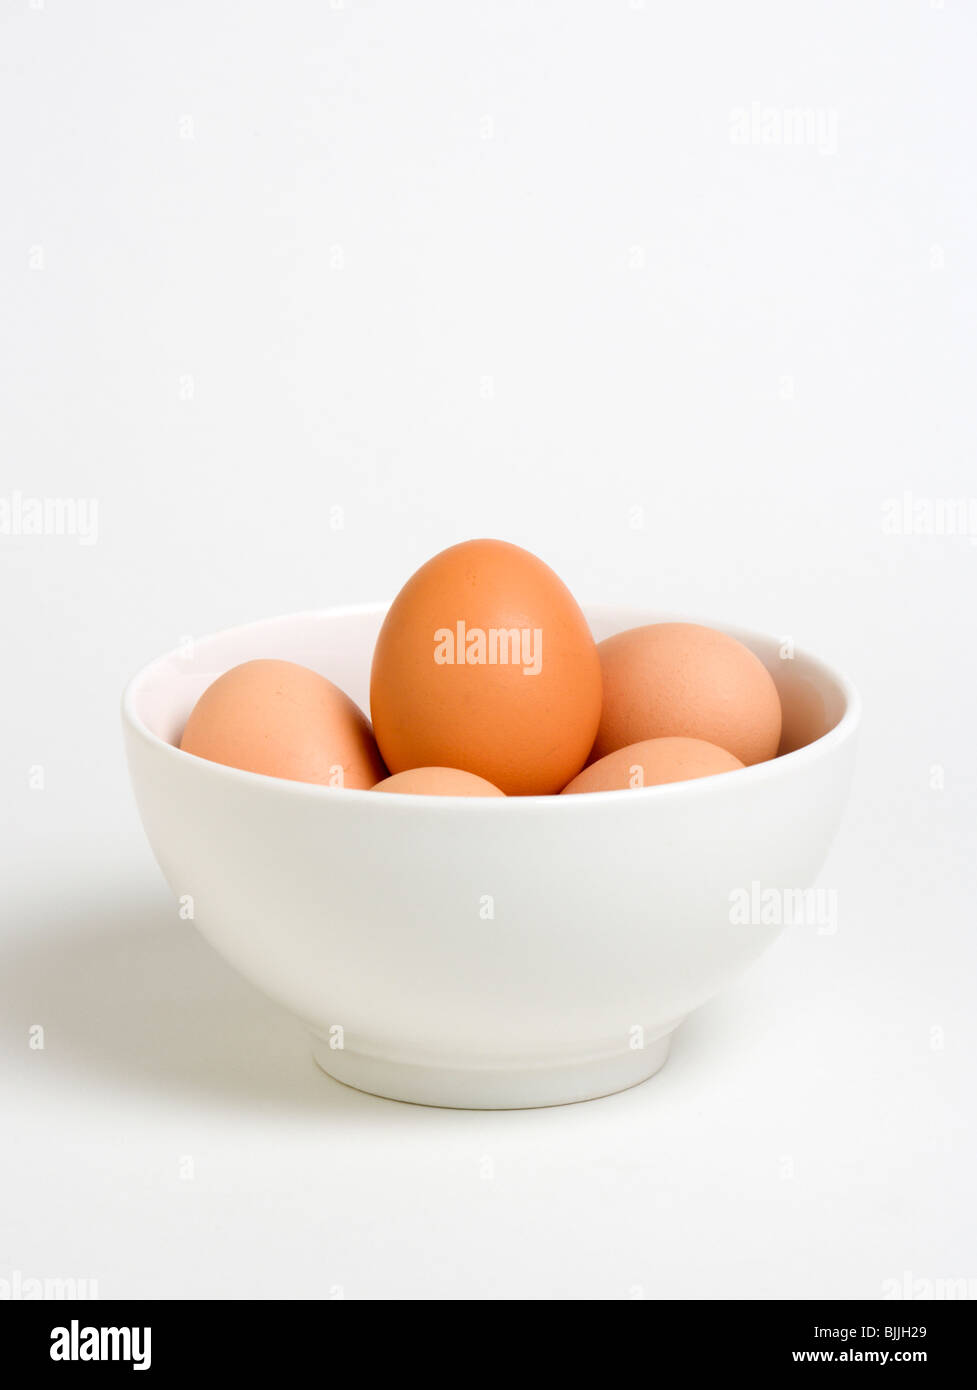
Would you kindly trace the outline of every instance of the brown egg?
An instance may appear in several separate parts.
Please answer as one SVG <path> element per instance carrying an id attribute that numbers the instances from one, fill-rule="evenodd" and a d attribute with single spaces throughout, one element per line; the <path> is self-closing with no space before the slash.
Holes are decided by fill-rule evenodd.
<path id="1" fill-rule="evenodd" d="M 586 768 L 564 788 L 564 794 L 571 794 L 637 788 L 696 779 L 743 768 L 743 763 L 727 751 L 703 740 L 680 737 L 666 737 L 641 741 L 612 752 Z"/>
<path id="2" fill-rule="evenodd" d="M 598 727 L 601 697 L 600 668 L 595 644 L 583 614 L 565 585 L 541 560 L 521 548 L 496 540 L 474 540 L 451 547 L 434 557 L 413 575 L 394 601 L 380 631 L 373 659 L 370 702 L 374 728 L 382 756 L 393 773 L 420 766 L 449 766 L 476 773 L 510 795 L 557 792 L 584 765 Z"/>
<path id="3" fill-rule="evenodd" d="M 703 626 L 684 623 L 663 623 L 634 628 L 615 635 L 598 644 L 603 682 L 603 713 L 591 757 L 596 760 L 615 750 L 640 741 L 673 736 L 701 739 L 728 750 L 747 765 L 776 757 L 782 720 L 780 699 L 772 677 L 757 656 L 735 638 Z"/>
<path id="4" fill-rule="evenodd" d="M 278 778 L 368 790 L 386 773 L 366 718 L 349 697 L 324 677 L 301 665 L 281 660 L 258 659 L 233 667 L 211 684 L 195 704 L 179 744 L 183 750 L 218 763 Z"/>
<path id="5" fill-rule="evenodd" d="M 418 767 L 395 774 L 377 783 L 373 790 L 382 792 L 445 796 L 478 797 L 503 797 L 504 793 L 485 779 L 459 769 L 444 767 Z"/>

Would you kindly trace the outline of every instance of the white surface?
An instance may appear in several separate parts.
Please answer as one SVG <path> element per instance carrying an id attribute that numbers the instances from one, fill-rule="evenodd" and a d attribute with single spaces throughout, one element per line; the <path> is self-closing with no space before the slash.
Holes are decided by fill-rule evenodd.
<path id="1" fill-rule="evenodd" d="M 742 634 L 778 684 L 787 748 L 803 719 L 805 745 L 738 772 L 671 785 L 580 796 L 473 797 L 388 796 L 260 776 L 186 754 L 174 745 L 197 698 L 218 675 L 242 663 L 272 656 L 309 665 L 363 702 L 384 605 L 285 616 L 235 628 L 155 659 L 133 678 L 122 701 L 126 756 L 144 829 L 176 900 L 220 956 L 310 1028 L 317 1062 L 339 1081 L 390 1099 L 462 1108 L 521 1108 L 591 1099 L 621 1091 L 659 1070 L 674 1026 L 734 981 L 777 938 L 780 921 L 761 912 L 761 893 L 804 893 L 817 877 L 840 822 L 849 792 L 860 716 L 858 696 L 843 678 L 799 650 L 786 662 L 776 638 Z M 653 608 L 607 606 L 584 610 L 597 639 L 665 618 Z M 825 929 L 836 925 L 832 911 L 800 919 Z M 732 904 L 757 899 L 738 921 Z"/>
<path id="2" fill-rule="evenodd" d="M 907 490 L 929 501 L 974 496 L 974 12 L 962 3 L 674 5 L 246 5 L 27 5 L 3 10 L 2 429 L 0 495 L 98 499 L 98 544 L 66 536 L 0 536 L 4 568 L 2 1078 L 0 1275 L 96 1277 L 102 1295 L 509 1296 L 877 1296 L 888 1279 L 974 1278 L 974 911 L 977 790 L 972 613 L 977 548 L 970 537 L 886 533 L 883 505 Z M 567 1110 L 484 1115 L 422 1110 L 372 1099 L 330 1083 L 313 1066 L 302 1031 L 235 977 L 178 918 L 139 828 L 122 761 L 116 700 L 131 671 L 184 636 L 271 614 L 389 595 L 427 554 L 470 534 L 497 534 L 536 549 L 585 600 L 647 603 L 792 636 L 851 674 L 867 704 L 858 773 L 845 827 L 820 881 L 838 891 L 837 934 L 789 933 L 744 980 L 682 1029 L 666 1068 L 644 1088 Z M 730 143 L 730 111 L 751 106 L 820 109 L 837 148 Z M 45 1050 L 28 1049 L 28 1027 L 45 1025 Z"/>

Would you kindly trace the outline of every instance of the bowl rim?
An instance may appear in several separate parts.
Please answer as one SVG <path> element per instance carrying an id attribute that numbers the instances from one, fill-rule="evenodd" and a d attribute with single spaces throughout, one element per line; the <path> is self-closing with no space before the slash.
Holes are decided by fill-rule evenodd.
<path id="1" fill-rule="evenodd" d="M 795 647 L 795 656 L 802 656 L 841 691 L 845 707 L 837 724 L 824 735 L 796 750 L 747 767 L 678 782 L 565 796 L 560 793 L 494 797 L 436 796 L 412 793 L 377 796 L 372 789 L 343 788 L 270 776 L 213 762 L 182 750 L 150 730 L 136 713 L 135 702 L 144 684 L 166 663 L 180 656 L 179 645 L 158 656 L 140 668 L 125 685 L 121 701 L 122 721 L 129 731 L 165 757 L 194 764 L 199 774 L 276 790 L 280 794 L 322 799 L 338 797 L 377 807 L 377 813 L 391 815 L 423 812 L 427 814 L 515 814 L 501 807 L 521 806 L 524 814 L 538 815 L 542 807 L 565 807 L 558 814 L 585 814 L 588 805 L 646 804 L 648 798 L 708 796 L 710 789 L 734 776 L 745 790 L 762 780 L 785 776 L 825 757 L 853 738 L 861 722 L 862 704 L 857 688 L 840 670 L 805 649 Z M 344 604 L 265 617 L 212 632 L 195 640 L 200 646 L 220 638 L 232 638 L 275 623 L 381 615 L 390 607 L 391 600 Z M 718 629 L 749 645 L 750 640 L 778 641 L 766 632 L 668 612 L 651 621 L 693 623 Z M 586 616 L 633 614 L 637 621 L 627 626 L 648 625 L 647 610 L 637 605 L 601 602 L 581 604 Z"/>

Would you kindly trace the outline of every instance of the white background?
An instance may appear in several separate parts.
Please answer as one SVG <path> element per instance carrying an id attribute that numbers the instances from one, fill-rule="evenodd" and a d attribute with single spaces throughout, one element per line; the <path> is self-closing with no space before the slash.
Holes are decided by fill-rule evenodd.
<path id="1" fill-rule="evenodd" d="M 880 1296 L 890 1280 L 976 1279 L 974 1161 L 975 535 L 892 534 L 885 504 L 909 491 L 925 504 L 974 497 L 975 196 L 973 150 L 976 11 L 964 3 L 450 3 L 116 4 L 7 0 L 1 32 L 2 498 L 96 499 L 97 543 L 68 535 L 2 535 L 3 878 L 0 1277 L 89 1277 L 114 1296 L 579 1297 Z M 790 933 L 736 987 L 685 1024 L 666 1069 L 647 1085 L 601 1102 L 538 1112 L 479 1114 L 405 1107 L 348 1091 L 315 1070 L 300 1028 L 236 978 L 179 918 L 139 828 L 120 749 L 117 698 L 131 671 L 187 636 L 285 611 L 388 596 L 432 552 L 471 535 L 499 535 L 538 551 L 584 600 L 632 601 L 789 635 L 850 673 L 867 705 L 859 771 L 847 818 L 821 882 L 839 893 L 837 934 Z M 783 113 L 801 108 L 824 138 L 786 143 Z"/>

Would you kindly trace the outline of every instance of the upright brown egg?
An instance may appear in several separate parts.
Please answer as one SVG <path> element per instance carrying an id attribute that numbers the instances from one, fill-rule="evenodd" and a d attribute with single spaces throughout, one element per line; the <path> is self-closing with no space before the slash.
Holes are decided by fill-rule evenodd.
<path id="1" fill-rule="evenodd" d="M 321 675 L 298 664 L 282 660 L 258 659 L 237 666 L 224 673 L 205 690 L 192 710 L 181 739 L 181 749 L 211 761 L 273 777 L 357 789 L 369 789 L 386 774 L 365 715 L 345 693 Z"/>
<path id="2" fill-rule="evenodd" d="M 601 684 L 598 651 L 584 616 L 566 586 L 539 558 L 514 545 L 496 540 L 473 540 L 451 547 L 432 558 L 414 574 L 395 599 L 385 619 L 376 644 L 371 677 L 371 711 L 377 743 L 391 773 L 422 766 L 450 766 L 481 776 L 509 795 L 555 793 L 584 766 L 600 718 Z"/>
<path id="3" fill-rule="evenodd" d="M 766 667 L 750 649 L 729 635 L 695 623 L 661 623 L 625 630 L 599 644 L 603 684 L 603 709 L 591 759 L 599 759 L 618 749 L 640 741 L 671 736 L 698 739 L 717 745 L 748 765 L 776 757 L 780 738 L 782 715 L 778 691 Z"/>

